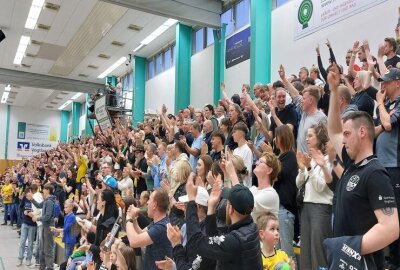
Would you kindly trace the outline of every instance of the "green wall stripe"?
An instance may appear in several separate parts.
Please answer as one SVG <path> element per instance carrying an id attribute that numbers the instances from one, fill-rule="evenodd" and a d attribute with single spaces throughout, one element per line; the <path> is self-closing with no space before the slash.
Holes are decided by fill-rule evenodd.
<path id="1" fill-rule="evenodd" d="M 271 63 L 271 23 L 272 1 L 260 0 L 251 0 L 251 36 L 250 79 L 251 87 L 253 87 L 256 82 L 266 83 L 270 83 Z"/>
<path id="2" fill-rule="evenodd" d="M 61 116 L 61 121 L 60 136 L 60 140 L 62 143 L 66 143 L 68 138 L 68 132 L 69 114 L 70 114 L 69 111 L 64 111 L 64 110 L 60 112 Z"/>
<path id="3" fill-rule="evenodd" d="M 91 128 L 90 125 L 90 123 L 94 130 L 94 119 L 89 119 L 87 116 L 92 113 L 88 110 L 89 105 L 88 107 L 88 101 L 90 101 L 90 95 L 88 94 L 86 94 L 85 110 L 86 114 L 85 131 L 85 136 L 93 136 L 93 133 Z"/>
<path id="4" fill-rule="evenodd" d="M 72 111 L 71 109 L 72 117 L 72 135 L 73 139 L 75 139 L 79 137 L 79 123 L 81 108 L 81 104 L 77 102 L 73 102 L 72 105 Z"/>
<path id="5" fill-rule="evenodd" d="M 213 86 L 214 90 L 214 105 L 218 105 L 218 101 L 219 101 L 221 97 L 220 84 L 224 81 L 225 51 L 225 40 L 226 24 L 223 24 L 220 30 L 213 30 L 214 40 L 214 82 Z"/>
<path id="6" fill-rule="evenodd" d="M 133 118 L 133 126 L 136 127 L 138 122 L 143 122 L 144 118 L 145 96 L 145 90 L 146 68 L 146 59 L 142 57 L 135 56 L 134 76 L 134 83 L 133 100 L 132 104 Z"/>
<path id="7" fill-rule="evenodd" d="M 175 70 L 175 113 L 178 113 L 179 110 L 186 107 L 190 104 L 190 95 L 191 73 L 191 67 L 192 45 L 192 27 L 179 23 L 176 25 L 176 29 Z"/>

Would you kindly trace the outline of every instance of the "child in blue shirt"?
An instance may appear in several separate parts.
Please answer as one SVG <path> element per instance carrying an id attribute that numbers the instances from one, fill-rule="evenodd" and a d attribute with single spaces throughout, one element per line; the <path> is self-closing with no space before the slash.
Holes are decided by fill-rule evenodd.
<path id="1" fill-rule="evenodd" d="M 64 242 L 65 246 L 65 260 L 67 260 L 71 255 L 73 251 L 74 247 L 76 243 L 76 236 L 72 231 L 72 227 L 76 222 L 76 218 L 73 212 L 74 205 L 72 200 L 70 199 L 69 199 L 65 201 L 64 208 L 65 215 L 64 220 L 64 225 L 63 229 L 53 228 L 52 227 L 52 231 L 57 232 L 63 232 L 63 237 L 62 242 Z"/>

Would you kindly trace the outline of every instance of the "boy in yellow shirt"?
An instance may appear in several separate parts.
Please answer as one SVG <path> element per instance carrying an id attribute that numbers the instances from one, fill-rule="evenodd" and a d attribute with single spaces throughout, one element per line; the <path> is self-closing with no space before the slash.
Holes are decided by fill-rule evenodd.
<path id="1" fill-rule="evenodd" d="M 0 225 L 7 225 L 7 221 L 8 215 L 11 210 L 11 206 L 13 201 L 13 190 L 10 177 L 8 173 L 5 175 L 4 184 L 1 189 L 1 195 L 3 199 L 4 209 L 4 222 Z"/>
<path id="2" fill-rule="evenodd" d="M 262 242 L 262 254 L 263 270 L 295 270 L 295 263 L 292 258 L 291 260 L 288 256 L 284 251 L 280 250 L 276 250 L 275 246 L 279 241 L 279 222 L 277 217 L 273 213 L 269 212 L 265 212 L 257 218 L 257 225 L 259 232 L 260 241 Z"/>

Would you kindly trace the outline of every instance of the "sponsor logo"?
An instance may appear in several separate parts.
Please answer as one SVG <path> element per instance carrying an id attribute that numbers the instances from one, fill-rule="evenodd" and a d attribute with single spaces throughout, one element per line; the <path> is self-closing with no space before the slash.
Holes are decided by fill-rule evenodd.
<path id="1" fill-rule="evenodd" d="M 28 142 L 17 142 L 17 151 L 29 151 L 30 149 L 30 143 Z"/>
<path id="2" fill-rule="evenodd" d="M 300 5 L 298 11 L 298 19 L 299 23 L 303 26 L 303 30 L 304 29 L 308 27 L 308 23 L 310 20 L 312 16 L 313 12 L 313 4 L 311 0 L 304 0 Z"/>
<path id="3" fill-rule="evenodd" d="M 347 245 L 345 244 L 343 244 L 342 249 L 342 253 L 343 251 L 346 255 L 359 261 L 361 260 L 361 256 L 360 253 L 357 252 L 353 249 Z"/>
<path id="4" fill-rule="evenodd" d="M 349 180 L 347 184 L 346 189 L 347 191 L 351 191 L 356 187 L 359 182 L 360 178 L 358 175 L 353 175 Z"/>

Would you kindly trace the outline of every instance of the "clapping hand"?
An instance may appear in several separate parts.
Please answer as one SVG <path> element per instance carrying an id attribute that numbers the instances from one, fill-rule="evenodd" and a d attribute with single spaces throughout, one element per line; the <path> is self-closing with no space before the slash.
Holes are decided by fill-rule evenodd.
<path id="1" fill-rule="evenodd" d="M 182 234 L 178 226 L 172 226 L 169 222 L 167 225 L 167 236 L 171 243 L 173 247 L 182 243 Z"/>
<path id="2" fill-rule="evenodd" d="M 162 270 L 173 270 L 175 265 L 174 261 L 170 258 L 166 256 L 165 258 L 166 258 L 165 260 L 157 261 L 155 263 L 158 268 Z"/>

